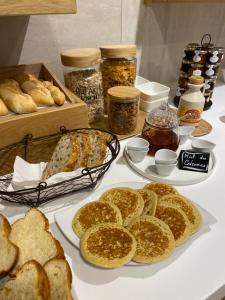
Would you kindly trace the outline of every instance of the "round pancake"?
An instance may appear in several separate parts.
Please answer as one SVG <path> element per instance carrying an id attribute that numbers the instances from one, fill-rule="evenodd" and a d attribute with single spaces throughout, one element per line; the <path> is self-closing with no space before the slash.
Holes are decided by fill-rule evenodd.
<path id="1" fill-rule="evenodd" d="M 158 182 L 153 182 L 144 186 L 144 189 L 150 190 L 154 192 L 158 195 L 158 199 L 159 198 L 168 194 L 178 194 L 178 191 L 172 186 L 164 183 Z"/>
<path id="2" fill-rule="evenodd" d="M 72 222 L 72 227 L 74 231 L 78 237 L 81 237 L 84 232 L 90 227 L 97 224 L 109 222 L 112 223 L 116 223 L 122 225 L 122 217 L 120 212 L 118 208 L 112 203 L 96 201 L 95 201 L 88 203 L 79 209 L 75 215 Z"/>
<path id="3" fill-rule="evenodd" d="M 175 247 L 175 242 L 174 237 L 169 227 L 162 221 L 154 217 L 150 216 L 143 216 L 138 218 L 132 222 L 128 227 L 128 229 L 135 238 L 137 242 L 137 247 L 136 252 L 133 258 L 134 261 L 142 263 L 155 263 L 163 260 L 170 256 L 173 252 Z"/>
<path id="4" fill-rule="evenodd" d="M 86 231 L 81 238 L 80 243 L 80 248 L 82 256 L 89 262 L 97 266 L 105 268 L 116 268 L 128 263 L 133 257 L 135 253 L 136 249 L 136 241 L 132 234 L 126 229 L 120 225 L 113 223 L 105 223 L 93 226 Z"/>
<path id="5" fill-rule="evenodd" d="M 200 213 L 198 209 L 191 201 L 184 197 L 180 195 L 176 195 L 170 194 L 160 198 L 160 201 L 170 203 L 174 205 L 177 205 L 186 215 L 188 219 L 191 224 L 191 234 L 195 233 L 199 228 L 201 224 L 202 220 L 201 214 Z"/>
<path id="6" fill-rule="evenodd" d="M 126 226 L 135 218 L 140 216 L 143 210 L 144 206 L 144 201 L 140 194 L 136 191 L 132 189 L 128 188 L 112 188 L 104 193 L 100 198 L 99 200 L 102 201 L 106 201 L 115 204 L 119 209 L 121 213 L 123 222 L 123 225 Z"/>
<path id="7" fill-rule="evenodd" d="M 158 196 L 157 195 L 155 192 L 145 189 L 138 189 L 137 192 L 140 193 L 144 201 L 144 206 L 143 210 L 142 215 L 145 215 L 154 216 L 155 214 L 157 203 Z"/>
<path id="8" fill-rule="evenodd" d="M 160 202 L 157 206 L 155 216 L 156 217 L 164 222 L 168 225 L 174 236 L 175 241 L 175 245 L 177 246 L 183 243 L 187 240 L 191 233 L 191 225 L 186 215 L 185 214 L 178 206 L 174 205 L 161 201 Z"/>

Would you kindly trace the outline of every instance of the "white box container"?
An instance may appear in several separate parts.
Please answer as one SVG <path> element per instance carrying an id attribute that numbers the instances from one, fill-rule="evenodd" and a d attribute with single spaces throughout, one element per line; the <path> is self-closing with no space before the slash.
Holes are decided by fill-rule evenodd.
<path id="1" fill-rule="evenodd" d="M 162 104 L 166 102 L 167 104 L 168 100 L 168 97 L 163 98 L 152 101 L 146 101 L 141 98 L 140 101 L 140 109 L 146 112 L 150 112 L 152 109 L 156 108 Z"/>
<path id="2" fill-rule="evenodd" d="M 137 75 L 136 77 L 135 84 L 136 89 L 137 88 L 141 85 L 147 83 L 151 82 L 149 80 Z"/>
<path id="3" fill-rule="evenodd" d="M 139 91 L 140 89 L 141 95 L 141 99 L 143 99 L 145 101 L 150 101 L 159 99 L 163 98 L 168 97 L 170 90 L 170 88 L 166 86 L 156 82 L 147 82 L 149 83 L 145 83 L 138 86 Z"/>

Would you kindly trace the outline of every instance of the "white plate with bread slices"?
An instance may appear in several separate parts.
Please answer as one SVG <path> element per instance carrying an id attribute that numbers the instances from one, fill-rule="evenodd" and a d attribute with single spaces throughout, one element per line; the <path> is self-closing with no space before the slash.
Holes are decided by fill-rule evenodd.
<path id="1" fill-rule="evenodd" d="M 102 194 L 110 189 L 117 188 L 128 188 L 138 190 L 136 189 L 141 189 L 147 184 L 143 182 L 123 182 L 108 186 L 93 193 L 88 197 L 82 201 L 66 209 L 56 213 L 54 217 L 57 224 L 59 228 L 68 240 L 78 249 L 80 249 L 80 239 L 75 233 L 73 229 L 73 221 L 74 217 L 79 210 L 85 205 L 94 201 L 98 201 Z M 187 242 L 176 248 L 172 255 L 166 261 L 151 265 L 152 268 L 156 271 L 163 267 L 170 262 L 171 262 L 179 256 L 188 248 L 191 243 L 203 234 L 210 231 L 210 226 L 216 223 L 216 219 L 209 213 L 203 208 L 196 204 L 195 206 L 197 207 L 202 217 L 202 223 L 199 231 L 194 234 L 190 236 Z M 141 265 L 142 264 L 131 261 L 127 264 L 133 266 Z"/>

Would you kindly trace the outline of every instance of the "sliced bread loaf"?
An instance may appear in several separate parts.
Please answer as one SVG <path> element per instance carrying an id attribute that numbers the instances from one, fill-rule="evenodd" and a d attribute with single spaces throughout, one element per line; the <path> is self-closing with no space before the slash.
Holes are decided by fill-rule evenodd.
<path id="1" fill-rule="evenodd" d="M 12 229 L 9 237 L 10 241 L 14 243 L 19 249 L 19 254 L 17 262 L 13 272 L 21 268 L 23 264 L 30 260 L 35 260 L 43 265 L 52 258 L 64 258 L 64 253 L 62 248 L 60 244 L 52 235 L 48 230 L 49 226 L 48 220 L 40 210 L 32 208 L 26 213 L 25 217 L 18 220 L 12 225 Z"/>
<path id="2" fill-rule="evenodd" d="M 8 274 L 15 264 L 17 259 L 18 253 L 18 247 L 16 246 L 11 242 L 10 242 L 8 238 L 11 230 L 11 227 L 8 221 L 4 216 L 0 214 L 0 278 Z"/>
<path id="3" fill-rule="evenodd" d="M 47 274 L 49 280 L 50 288 L 50 295 L 49 300 L 73 300 L 71 293 L 72 274 L 68 263 L 65 259 L 50 259 L 44 266 L 44 268 Z"/>
<path id="4" fill-rule="evenodd" d="M 8 281 L 2 289 L 0 289 L 0 300 L 49 300 L 49 284 L 47 275 L 43 268 L 40 264 L 35 261 L 31 260 L 31 261 L 25 263 L 21 268 L 15 275 L 15 277 Z"/>

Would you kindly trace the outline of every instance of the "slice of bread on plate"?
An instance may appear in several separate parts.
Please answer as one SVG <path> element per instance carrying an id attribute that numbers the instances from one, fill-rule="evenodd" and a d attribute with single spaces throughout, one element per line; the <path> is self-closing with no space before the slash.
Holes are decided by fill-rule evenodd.
<path id="1" fill-rule="evenodd" d="M 11 242 L 10 242 L 9 238 L 10 230 L 11 232 L 11 227 L 8 221 L 4 216 L 0 214 L 0 278 L 8 274 L 15 264 L 18 256 L 18 247 Z"/>
<path id="2" fill-rule="evenodd" d="M 50 293 L 49 300 L 73 300 L 73 298 L 71 292 L 72 275 L 68 262 L 64 259 L 51 259 L 44 265 L 44 269 L 48 277 L 50 286 Z"/>
<path id="3" fill-rule="evenodd" d="M 16 270 L 21 268 L 23 264 L 30 260 L 35 260 L 42 265 L 43 265 L 49 260 L 53 258 L 64 258 L 64 252 L 60 244 L 52 235 L 48 230 L 49 228 L 49 224 L 48 220 L 40 210 L 32 208 L 26 213 L 25 217 L 18 220 L 12 224 L 12 229 L 9 236 L 10 241 L 14 243 L 19 249 L 19 253 L 17 262 L 13 271 L 14 274 Z"/>
<path id="4" fill-rule="evenodd" d="M 25 263 L 17 273 L 16 271 L 15 277 L 9 280 L 0 291 L 0 300 L 49 300 L 49 282 L 46 273 L 43 268 L 38 262 L 32 260 Z"/>

